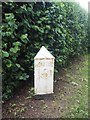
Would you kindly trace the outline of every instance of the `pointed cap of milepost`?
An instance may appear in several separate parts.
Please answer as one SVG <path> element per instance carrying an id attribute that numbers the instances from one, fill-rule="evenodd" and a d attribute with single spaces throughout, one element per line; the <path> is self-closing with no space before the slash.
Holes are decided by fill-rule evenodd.
<path id="1" fill-rule="evenodd" d="M 43 45 L 37 54 L 34 59 L 49 58 L 53 58 L 54 59 L 55 58 Z"/>

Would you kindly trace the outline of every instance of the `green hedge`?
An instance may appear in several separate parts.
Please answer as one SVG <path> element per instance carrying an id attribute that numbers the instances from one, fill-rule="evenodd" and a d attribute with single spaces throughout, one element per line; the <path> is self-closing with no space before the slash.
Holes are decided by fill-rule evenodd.
<path id="1" fill-rule="evenodd" d="M 42 45 L 43 45 L 54 55 L 56 59 L 55 64 L 55 71 L 59 69 L 69 61 L 71 57 L 85 53 L 87 50 L 88 45 L 87 34 L 87 13 L 76 3 L 62 3 L 64 2 L 56 3 L 49 3 L 49 2 L 42 4 L 44 3 L 37 3 L 33 2 L 29 3 L 11 2 L 7 2 L 9 3 L 3 3 L 2 6 L 2 50 L 3 76 L 3 80 L 2 78 L 3 86 L 3 98 L 5 99 L 9 99 L 12 95 L 12 94 L 15 89 L 21 82 L 21 81 L 28 80 L 30 81 L 30 79 L 33 74 L 33 66 L 34 58 L 36 54 L 39 50 Z"/>

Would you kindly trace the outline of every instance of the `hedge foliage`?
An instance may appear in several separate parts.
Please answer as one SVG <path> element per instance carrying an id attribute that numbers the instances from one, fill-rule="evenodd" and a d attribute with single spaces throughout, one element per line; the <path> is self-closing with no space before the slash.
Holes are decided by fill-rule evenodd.
<path id="1" fill-rule="evenodd" d="M 3 85 L 3 98 L 5 99 L 9 99 L 12 95 L 13 92 L 18 85 L 19 85 L 20 81 L 30 80 L 30 79 L 33 74 L 33 66 L 34 58 L 36 54 L 39 50 L 42 45 L 43 45 L 54 55 L 56 59 L 55 64 L 55 70 L 57 70 L 64 65 L 69 61 L 71 57 L 85 53 L 87 50 L 88 45 L 87 32 L 87 13 L 76 3 L 69 3 L 63 2 L 57 3 L 53 3 L 45 2 L 47 3 L 38 2 L 40 3 L 35 2 L 27 3 L 29 2 L 23 3 L 25 2 L 19 3 L 21 2 L 7 2 L 9 3 L 4 2 L 2 5 L 2 53 L 3 73 L 3 77 L 2 81 Z"/>

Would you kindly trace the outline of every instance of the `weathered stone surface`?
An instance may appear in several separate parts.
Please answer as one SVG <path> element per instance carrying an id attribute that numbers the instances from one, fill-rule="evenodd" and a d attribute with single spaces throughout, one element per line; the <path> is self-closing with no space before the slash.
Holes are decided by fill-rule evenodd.
<path id="1" fill-rule="evenodd" d="M 54 70 L 54 59 L 55 59 L 47 49 L 43 46 L 42 46 L 40 50 L 37 54 L 34 59 L 34 81 L 35 93 L 36 95 L 49 94 L 53 93 L 53 84 Z"/>

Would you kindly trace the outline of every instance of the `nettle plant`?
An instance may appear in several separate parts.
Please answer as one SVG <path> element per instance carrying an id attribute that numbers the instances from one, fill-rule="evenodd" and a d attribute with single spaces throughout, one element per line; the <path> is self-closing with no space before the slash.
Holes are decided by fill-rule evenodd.
<path id="1" fill-rule="evenodd" d="M 3 73 L 2 71 L 3 77 L 2 81 L 3 83 L 3 99 L 7 99 L 11 97 L 13 92 L 17 86 L 21 83 L 21 81 L 29 80 L 30 82 L 30 79 L 33 75 L 33 66 L 34 58 L 36 54 L 39 50 L 42 45 L 43 45 L 56 57 L 55 66 L 55 71 L 57 71 L 69 61 L 71 57 L 85 53 L 87 50 L 88 45 L 87 32 L 87 13 L 76 3 L 68 3 L 64 2 L 54 3 L 45 2 L 47 3 L 38 2 L 40 3 L 35 2 L 27 3 L 21 2 L 23 3 L 17 2 L 10 2 L 4 3 L 3 1 L 2 8 L 2 53 Z"/>

